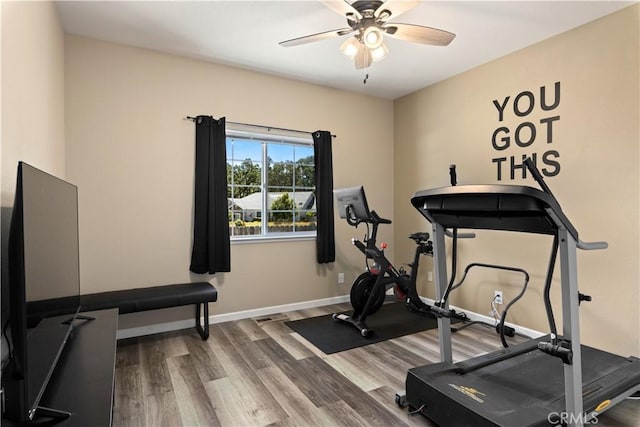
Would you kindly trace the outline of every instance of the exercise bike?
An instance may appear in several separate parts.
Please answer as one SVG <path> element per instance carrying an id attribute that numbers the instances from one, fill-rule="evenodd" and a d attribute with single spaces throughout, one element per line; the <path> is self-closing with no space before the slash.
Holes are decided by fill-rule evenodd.
<path id="1" fill-rule="evenodd" d="M 414 233 L 409 236 L 416 244 L 416 248 L 413 263 L 408 265 L 412 269 L 409 275 L 404 268 L 396 269 L 386 257 L 384 251 L 387 247 L 384 242 L 378 247 L 376 241 L 379 224 L 392 224 L 391 220 L 380 217 L 375 211 L 370 211 L 366 199 L 363 186 L 334 190 L 340 217 L 346 220 L 349 225 L 356 227 L 363 223 L 367 225 L 367 233 L 363 241 L 353 238 L 352 243 L 365 255 L 366 265 L 366 270 L 355 279 L 350 292 L 350 299 L 353 310 L 352 315 L 340 314 L 333 314 L 333 319 L 354 326 L 363 337 L 369 337 L 374 333 L 366 324 L 367 317 L 377 312 L 382 306 L 385 301 L 387 291 L 393 286 L 396 297 L 404 301 L 408 310 L 431 316 L 432 307 L 421 300 L 416 289 L 416 285 L 420 256 L 424 255 L 433 256 L 433 246 L 428 233 L 424 232 Z"/>

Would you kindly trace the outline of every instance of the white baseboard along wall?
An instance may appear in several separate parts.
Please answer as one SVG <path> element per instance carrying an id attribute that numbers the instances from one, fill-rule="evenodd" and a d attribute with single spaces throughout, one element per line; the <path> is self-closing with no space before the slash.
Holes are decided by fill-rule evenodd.
<path id="1" fill-rule="evenodd" d="M 209 316 L 209 324 L 214 324 L 251 318 L 292 311 L 312 308 L 335 304 L 343 303 L 349 301 L 349 295 L 340 296 L 294 303 L 240 311 L 235 312 Z M 187 319 L 178 321 L 118 330 L 117 339 L 122 339 L 178 330 L 190 328 L 194 327 L 194 319 Z M 454 306 L 450 306 L 457 311 L 466 313 L 470 321 L 482 321 L 493 325 L 496 321 L 491 317 L 473 312 L 463 310 Z M 532 338 L 536 338 L 544 335 L 544 333 L 507 322 L 505 324 L 513 328 L 519 334 Z M 426 303 L 432 305 L 434 300 L 422 297 L 421 299 Z"/>

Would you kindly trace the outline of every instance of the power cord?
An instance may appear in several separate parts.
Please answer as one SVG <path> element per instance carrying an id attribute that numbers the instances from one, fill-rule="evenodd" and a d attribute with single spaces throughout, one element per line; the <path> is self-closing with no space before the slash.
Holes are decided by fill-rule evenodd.
<path id="1" fill-rule="evenodd" d="M 418 408 L 412 411 L 408 411 L 408 415 L 414 415 L 422 412 L 424 409 L 426 405 L 425 403 Z"/>
<path id="2" fill-rule="evenodd" d="M 495 307 L 495 302 L 499 295 L 495 295 L 490 304 L 491 306 L 491 310 L 489 313 L 494 319 L 494 326 L 497 326 L 500 320 L 500 315 L 496 306 Z"/>

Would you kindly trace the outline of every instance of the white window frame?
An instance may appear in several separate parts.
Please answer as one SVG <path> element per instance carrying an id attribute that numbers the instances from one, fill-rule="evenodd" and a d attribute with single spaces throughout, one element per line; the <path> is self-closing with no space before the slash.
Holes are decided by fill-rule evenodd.
<path id="1" fill-rule="evenodd" d="M 230 233 L 230 243 L 243 243 L 277 241 L 311 240 L 316 238 L 317 229 L 312 231 L 276 232 L 268 232 L 268 212 L 269 208 L 268 199 L 268 166 L 267 144 L 280 144 L 309 147 L 313 148 L 313 139 L 311 135 L 303 133 L 265 127 L 226 123 L 226 138 L 235 138 L 254 141 L 262 143 L 262 152 L 261 191 L 262 195 L 261 230 L 261 235 L 234 235 Z M 232 154 L 227 153 L 227 159 Z M 317 189 L 314 185 L 313 192 Z"/>

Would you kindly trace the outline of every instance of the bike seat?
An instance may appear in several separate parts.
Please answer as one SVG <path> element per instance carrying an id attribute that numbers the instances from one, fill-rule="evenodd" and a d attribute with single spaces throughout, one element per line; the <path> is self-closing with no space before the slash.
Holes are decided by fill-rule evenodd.
<path id="1" fill-rule="evenodd" d="M 423 242 L 427 242 L 428 241 L 430 236 L 428 232 L 419 232 L 409 235 L 409 238 L 413 240 L 417 243 Z"/>

